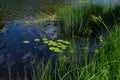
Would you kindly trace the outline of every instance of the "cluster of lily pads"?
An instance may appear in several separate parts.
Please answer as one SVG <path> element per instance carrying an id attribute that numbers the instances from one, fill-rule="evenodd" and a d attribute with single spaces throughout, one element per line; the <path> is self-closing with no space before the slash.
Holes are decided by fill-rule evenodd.
<path id="1" fill-rule="evenodd" d="M 65 50 L 66 50 L 68 46 L 70 43 L 71 42 L 59 39 L 57 41 L 49 40 L 46 38 L 45 38 L 41 40 L 45 41 L 43 42 L 49 46 L 49 50 L 56 52 L 61 53 Z"/>
<path id="2" fill-rule="evenodd" d="M 56 52 L 61 53 L 65 50 L 66 50 L 68 46 L 70 43 L 71 42 L 59 39 L 56 41 L 50 40 L 47 38 L 43 38 L 43 40 L 42 38 L 43 42 L 49 46 L 49 50 Z M 25 44 L 29 44 L 31 42 L 28 40 L 24 40 L 23 43 Z M 34 41 L 35 42 L 39 42 L 41 40 L 39 38 L 35 38 Z"/>

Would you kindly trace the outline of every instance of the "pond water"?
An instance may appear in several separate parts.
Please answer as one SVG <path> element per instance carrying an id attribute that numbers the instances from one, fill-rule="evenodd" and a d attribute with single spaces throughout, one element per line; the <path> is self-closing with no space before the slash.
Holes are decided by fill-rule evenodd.
<path id="1" fill-rule="evenodd" d="M 60 39 L 59 38 L 59 36 L 57 34 L 56 24 L 55 21 L 51 21 L 50 19 L 46 19 L 48 16 L 49 13 L 52 13 L 51 8 L 53 8 L 52 10 L 54 11 L 55 6 L 53 4 L 52 0 L 49 0 L 49 2 L 43 2 L 42 0 L 20 0 L 16 1 L 16 5 L 13 5 L 12 1 L 14 2 L 15 0 L 11 0 L 10 2 L 6 0 L 3 0 L 3 4 L 1 0 L 1 2 L 0 7 L 4 9 L 3 10 L 0 14 L 0 18 L 2 14 L 3 16 L 3 22 L 5 22 L 4 26 L 0 26 L 0 80 L 8 80 L 7 78 L 8 76 L 8 63 L 12 68 L 13 72 L 18 70 L 18 72 L 20 71 L 19 69 L 23 68 L 23 66 L 27 63 L 28 66 L 34 65 L 36 62 L 36 57 L 37 55 L 39 59 L 43 59 L 41 58 L 44 57 L 47 59 L 51 56 L 54 58 L 56 58 L 57 54 L 56 54 L 51 51 L 49 51 L 49 47 L 43 43 L 43 38 L 48 38 L 52 40 Z M 63 2 L 55 2 L 54 4 L 64 5 L 66 5 L 62 3 L 67 3 L 70 1 L 66 0 L 65 2 L 62 0 L 61 1 Z M 30 44 L 24 44 L 23 41 L 25 40 L 29 40 L 30 42 Z M 39 38 L 40 40 L 39 42 L 35 42 L 34 40 L 35 38 Z M 102 0 L 106 2 L 103 3 L 106 3 L 111 2 L 110 0 Z M 92 48 L 94 44 L 92 39 L 91 44 L 91 46 Z M 112 3 L 115 2 L 120 1 L 118 0 L 112 0 Z M 75 2 L 75 0 L 72 0 L 71 4 Z M 100 0 L 96 0 L 98 1 L 98 3 L 103 1 Z M 96 42 L 98 43 L 97 47 L 99 47 L 99 41 Z M 52 4 L 53 7 L 51 7 L 51 5 Z M 92 1 L 95 2 L 95 0 Z M 45 18 L 45 20 L 43 20 L 44 18 Z M 45 4 L 47 3 L 49 4 Z M 40 19 L 40 23 L 39 21 Z M 5 77 L 6 79 L 4 79 Z M 42 6 L 39 6 L 40 5 Z"/>

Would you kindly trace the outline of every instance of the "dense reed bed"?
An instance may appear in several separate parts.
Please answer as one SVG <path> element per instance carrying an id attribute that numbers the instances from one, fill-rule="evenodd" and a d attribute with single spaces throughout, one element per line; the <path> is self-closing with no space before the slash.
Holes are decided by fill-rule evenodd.
<path id="1" fill-rule="evenodd" d="M 86 5 L 74 7 L 75 6 L 70 7 L 66 7 L 58 9 L 56 13 L 57 15 L 57 17 L 60 22 L 58 24 L 61 31 L 68 35 L 71 33 L 73 33 L 77 35 L 82 35 L 83 33 L 85 37 L 85 35 L 97 34 L 101 32 L 105 27 L 105 24 L 104 26 L 103 21 L 106 25 L 107 26 L 111 28 L 113 26 L 117 23 L 119 23 L 119 17 L 120 17 L 119 13 L 120 9 L 120 5 L 116 5 L 112 6 L 108 5 L 104 5 L 96 4 L 98 5 L 92 4 L 88 5 Z"/>

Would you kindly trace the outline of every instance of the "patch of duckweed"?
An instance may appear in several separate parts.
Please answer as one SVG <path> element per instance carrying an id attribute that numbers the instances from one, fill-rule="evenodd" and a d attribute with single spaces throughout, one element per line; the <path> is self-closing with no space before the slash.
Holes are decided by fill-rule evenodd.
<path id="1" fill-rule="evenodd" d="M 59 39 L 57 41 L 49 40 L 46 38 L 41 40 L 45 41 L 43 42 L 46 44 L 50 47 L 49 50 L 59 53 L 61 53 L 65 50 L 66 50 L 68 46 L 70 43 L 69 41 L 66 41 Z"/>

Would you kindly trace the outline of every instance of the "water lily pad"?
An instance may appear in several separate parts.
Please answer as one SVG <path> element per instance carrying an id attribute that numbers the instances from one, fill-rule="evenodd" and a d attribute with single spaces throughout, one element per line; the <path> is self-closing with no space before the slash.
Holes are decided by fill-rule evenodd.
<path id="1" fill-rule="evenodd" d="M 62 53 L 64 51 L 59 49 L 60 48 L 56 48 L 55 47 L 54 52 Z"/>
<path id="2" fill-rule="evenodd" d="M 46 41 L 48 40 L 48 38 L 44 38 L 41 40 Z"/>
<path id="3" fill-rule="evenodd" d="M 25 44 L 29 44 L 31 42 L 27 40 L 24 40 L 23 43 Z"/>
<path id="4" fill-rule="evenodd" d="M 50 47 L 49 50 L 54 50 L 56 48 L 54 47 Z"/>
<path id="5" fill-rule="evenodd" d="M 65 40 L 58 39 L 57 42 L 63 42 Z"/>
<path id="6" fill-rule="evenodd" d="M 68 47 L 66 46 L 65 46 L 60 47 L 64 50 Z"/>
<path id="7" fill-rule="evenodd" d="M 53 41 L 49 41 L 48 45 L 51 46 L 49 45 L 53 46 L 57 46 L 57 43 Z"/>
<path id="8" fill-rule="evenodd" d="M 44 41 L 45 44 L 48 44 L 50 42 L 48 41 Z"/>
<path id="9" fill-rule="evenodd" d="M 35 38 L 34 40 L 35 42 L 39 42 L 41 40 L 39 38 Z"/>
<path id="10" fill-rule="evenodd" d="M 48 46 L 53 46 L 53 44 L 52 43 L 48 43 Z"/>
<path id="11" fill-rule="evenodd" d="M 58 43 L 56 44 L 61 45 L 63 43 Z"/>
<path id="12" fill-rule="evenodd" d="M 67 45 L 71 43 L 68 41 L 63 41 L 63 43 L 67 44 Z"/>

